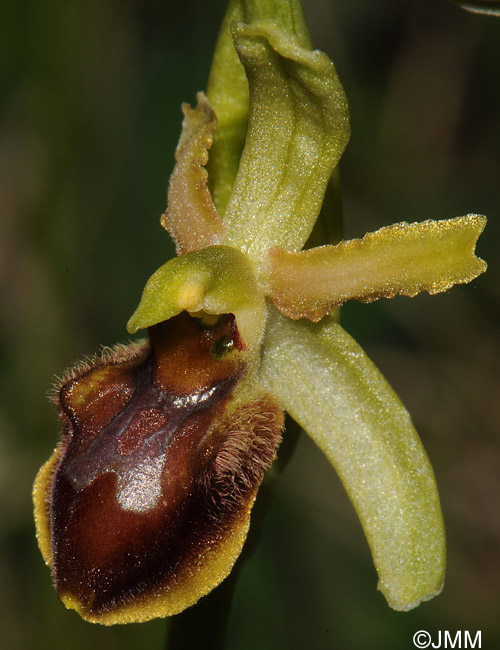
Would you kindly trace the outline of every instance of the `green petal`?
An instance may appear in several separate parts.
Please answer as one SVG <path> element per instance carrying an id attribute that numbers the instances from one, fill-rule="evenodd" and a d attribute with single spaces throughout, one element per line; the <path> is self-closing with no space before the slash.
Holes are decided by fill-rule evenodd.
<path id="1" fill-rule="evenodd" d="M 414 296 L 423 290 L 433 294 L 442 292 L 459 283 L 467 283 L 486 270 L 486 264 L 474 254 L 475 245 L 486 224 L 486 218 L 475 214 L 448 220 L 393 224 L 355 240 L 344 241 L 335 246 L 326 246 L 299 252 L 290 252 L 277 248 L 270 251 L 268 257 L 268 295 L 282 312 L 292 318 L 307 318 L 316 321 L 351 298 L 366 302 L 398 295 Z"/>
<path id="2" fill-rule="evenodd" d="M 428 459 L 408 414 L 387 382 L 362 350 L 338 324 L 328 319 L 317 325 L 305 322 L 293 322 L 271 310 L 263 346 L 261 377 L 263 382 L 295 420 L 309 433 L 336 469 L 361 520 L 379 577 L 379 588 L 393 609 L 407 610 L 436 595 L 442 588 L 445 565 L 445 545 L 443 523 L 434 475 Z"/>
<path id="3" fill-rule="evenodd" d="M 247 348 L 255 349 L 260 341 L 265 321 L 266 312 L 264 298 L 257 284 L 255 275 L 246 256 L 236 249 L 226 246 L 212 246 L 171 259 L 152 275 L 145 286 L 139 305 L 127 324 L 128 332 L 133 333 L 169 319 L 183 311 L 187 311 L 195 315 L 199 313 L 212 314 L 231 313 L 235 315 L 239 332 Z"/>
<path id="4" fill-rule="evenodd" d="M 228 234 L 224 241 L 247 251 L 255 261 L 261 262 L 264 252 L 275 244 L 288 249 L 300 249 L 309 236 L 320 209 L 327 182 L 348 141 L 349 129 L 347 101 L 333 65 L 326 54 L 306 48 L 294 34 L 284 32 L 275 20 L 262 20 L 246 25 L 239 23 L 233 26 L 236 48 L 245 67 L 250 89 L 250 110 L 247 137 L 233 191 L 224 216 Z"/>
<path id="5" fill-rule="evenodd" d="M 214 135 L 214 141 L 207 167 L 209 174 L 209 182 L 215 204 L 220 214 L 224 214 L 238 169 L 241 154 L 244 145 L 247 126 L 249 101 L 248 84 L 245 72 L 234 47 L 231 25 L 234 21 L 249 22 L 265 18 L 272 18 L 279 21 L 285 31 L 293 33 L 299 40 L 303 47 L 310 48 L 311 44 L 308 30 L 303 14 L 300 0 L 231 0 L 222 24 L 212 62 L 207 89 L 207 95 L 218 118 L 218 128 Z"/>
<path id="6" fill-rule="evenodd" d="M 225 231 L 224 226 L 212 200 L 207 184 L 207 172 L 204 166 L 208 158 L 208 152 L 212 143 L 212 136 L 217 124 L 217 119 L 205 95 L 200 92 L 197 96 L 197 106 L 193 109 L 187 104 L 182 105 L 184 116 L 182 132 L 176 151 L 176 164 L 170 179 L 168 194 L 168 211 L 162 216 L 161 223 L 170 234 L 176 244 L 177 254 L 181 254 L 219 243 L 223 237 Z"/>

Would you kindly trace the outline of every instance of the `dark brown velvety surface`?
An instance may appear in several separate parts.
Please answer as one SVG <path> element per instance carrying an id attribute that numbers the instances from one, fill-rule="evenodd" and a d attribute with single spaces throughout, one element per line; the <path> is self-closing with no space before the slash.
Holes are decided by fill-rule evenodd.
<path id="1" fill-rule="evenodd" d="M 51 532 L 54 579 L 59 592 L 73 595 L 89 613 L 100 614 L 139 597 L 151 596 L 186 578 L 195 564 L 211 550 L 215 551 L 232 528 L 247 513 L 266 467 L 273 461 L 282 426 L 282 413 L 271 398 L 261 397 L 228 413 L 228 404 L 246 370 L 241 357 L 241 346 L 232 315 L 223 315 L 215 326 L 209 327 L 185 313 L 150 329 L 151 349 L 128 358 L 126 352 L 70 378 L 60 389 L 60 403 L 63 426 L 63 454 L 53 482 L 51 501 Z"/>

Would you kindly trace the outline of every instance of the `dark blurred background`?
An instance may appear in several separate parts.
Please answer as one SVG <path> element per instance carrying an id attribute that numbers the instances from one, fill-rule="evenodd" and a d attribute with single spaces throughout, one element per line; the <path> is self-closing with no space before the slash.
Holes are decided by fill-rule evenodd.
<path id="1" fill-rule="evenodd" d="M 482 631 L 482 648 L 500 648 L 500 445 L 499 441 L 500 283 L 500 19 L 470 14 L 443 0 L 306 0 L 305 7 L 315 44 L 334 59 L 350 100 L 353 136 L 342 163 L 346 237 L 354 237 L 396 221 L 447 218 L 472 212 L 485 213 L 490 219 L 477 251 L 490 264 L 487 274 L 444 295 L 344 307 L 343 324 L 378 364 L 409 408 L 435 469 L 448 533 L 448 573 L 443 595 L 408 613 L 392 612 L 376 588 L 376 576 L 359 523 L 331 467 L 304 435 L 276 488 L 256 549 L 241 569 L 229 620 L 227 648 L 242 650 L 400 650 L 411 647 L 416 630 Z M 124 325 L 137 304 L 144 282 L 174 251 L 159 223 L 181 123 L 180 104 L 205 86 L 216 35 L 226 4 L 221 0 L 17 0 L 0 6 L 0 66 L 2 99 L 0 117 L 0 360 L 0 639 L 7 650 L 164 648 L 168 629 L 165 621 L 107 629 L 87 624 L 59 604 L 36 545 L 31 509 L 31 485 L 38 467 L 47 459 L 57 440 L 57 417 L 46 396 L 55 375 L 99 346 L 128 339 Z"/>

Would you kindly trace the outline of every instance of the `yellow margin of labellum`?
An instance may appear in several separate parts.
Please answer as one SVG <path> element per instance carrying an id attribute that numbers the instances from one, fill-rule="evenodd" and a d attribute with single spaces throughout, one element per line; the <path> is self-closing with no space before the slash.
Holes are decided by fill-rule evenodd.
<path id="1" fill-rule="evenodd" d="M 132 603 L 105 614 L 94 616 L 83 610 L 78 600 L 69 594 L 59 593 L 60 599 L 67 608 L 76 610 L 84 619 L 90 622 L 108 625 L 142 622 L 156 618 L 174 615 L 193 605 L 203 596 L 211 591 L 227 577 L 240 554 L 248 532 L 250 521 L 250 514 L 256 495 L 255 495 L 242 517 L 239 525 L 226 540 L 221 540 L 221 545 L 217 552 L 217 561 L 210 563 L 208 571 L 203 562 L 204 558 L 200 556 L 198 566 L 193 567 L 192 577 L 197 579 L 194 586 L 182 583 L 174 585 L 166 594 L 153 597 L 138 598 Z M 52 479 L 60 459 L 60 452 L 57 448 L 51 457 L 41 468 L 36 478 L 33 493 L 38 544 L 44 560 L 51 568 L 51 553 L 49 515 L 49 504 Z M 207 553 L 212 551 L 208 548 Z"/>

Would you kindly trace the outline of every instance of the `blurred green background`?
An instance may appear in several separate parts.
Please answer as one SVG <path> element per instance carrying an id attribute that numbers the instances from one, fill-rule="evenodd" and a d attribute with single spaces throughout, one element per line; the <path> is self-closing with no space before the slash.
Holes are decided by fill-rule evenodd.
<path id="1" fill-rule="evenodd" d="M 391 611 L 376 588 L 376 576 L 359 523 L 331 467 L 304 435 L 275 490 L 255 551 L 241 568 L 229 620 L 227 648 L 242 650 L 401 650 L 411 647 L 416 630 L 482 631 L 482 648 L 500 647 L 500 450 L 499 438 L 500 286 L 500 20 L 469 14 L 444 0 L 306 0 L 305 7 L 315 44 L 333 57 L 350 100 L 353 136 L 342 163 L 346 236 L 354 237 L 396 221 L 451 217 L 475 211 L 490 217 L 477 251 L 490 264 L 488 273 L 466 287 L 457 287 L 445 295 L 345 307 L 342 320 L 390 380 L 409 409 L 435 467 L 448 534 L 448 573 L 443 595 L 406 614 Z M 48 457 L 57 440 L 57 417 L 46 396 L 55 375 L 99 346 L 127 339 L 125 325 L 150 274 L 173 253 L 169 238 L 159 225 L 181 121 L 180 101 L 193 101 L 197 90 L 204 88 L 219 23 L 225 8 L 224 0 L 22 0 L 0 3 L 1 112 L 0 117 L 0 535 L 0 637 L 5 650 L 165 648 L 167 633 L 166 621 L 110 628 L 89 625 L 60 606 L 36 546 L 31 510 L 31 485 L 38 467 Z"/>

